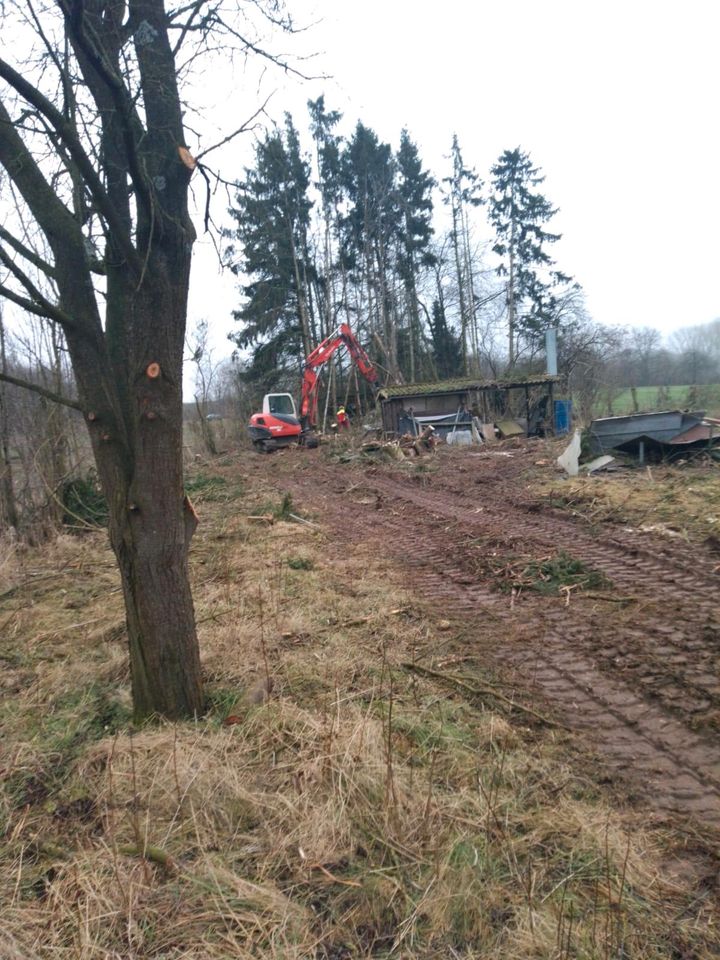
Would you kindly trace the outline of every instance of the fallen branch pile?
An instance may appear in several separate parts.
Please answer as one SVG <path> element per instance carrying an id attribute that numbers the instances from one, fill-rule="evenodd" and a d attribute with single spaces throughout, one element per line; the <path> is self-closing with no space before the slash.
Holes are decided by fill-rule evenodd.
<path id="1" fill-rule="evenodd" d="M 439 440 L 435 433 L 434 428 L 427 425 L 419 435 L 404 434 L 396 440 L 386 441 L 376 439 L 367 441 L 361 446 L 361 453 L 366 454 L 383 453 L 395 459 L 402 459 L 406 457 L 415 457 L 434 452 Z"/>

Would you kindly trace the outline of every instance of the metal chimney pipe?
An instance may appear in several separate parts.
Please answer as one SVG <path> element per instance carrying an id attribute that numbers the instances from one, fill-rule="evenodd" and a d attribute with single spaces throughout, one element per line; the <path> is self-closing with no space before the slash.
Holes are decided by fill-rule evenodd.
<path id="1" fill-rule="evenodd" d="M 548 329 L 545 334 L 546 356 L 546 367 L 548 375 L 556 376 L 558 371 L 557 360 L 557 329 Z"/>

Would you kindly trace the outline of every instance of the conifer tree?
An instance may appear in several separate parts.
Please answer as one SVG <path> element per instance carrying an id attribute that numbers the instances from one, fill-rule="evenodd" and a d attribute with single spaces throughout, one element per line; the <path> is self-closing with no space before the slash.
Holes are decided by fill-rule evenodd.
<path id="1" fill-rule="evenodd" d="M 268 385 L 287 364 L 299 362 L 310 352 L 316 340 L 310 312 L 309 277 L 315 270 L 308 253 L 308 232 L 312 203 L 308 195 L 310 176 L 309 166 L 300 149 L 299 139 L 291 118 L 287 114 L 284 134 L 280 131 L 271 132 L 256 146 L 255 167 L 246 170 L 245 178 L 238 186 L 236 205 L 229 210 L 236 222 L 236 228 L 228 234 L 236 243 L 228 248 L 227 255 L 233 272 L 250 277 L 241 289 L 247 301 L 232 316 L 244 326 L 232 339 L 242 348 L 252 345 L 256 347 L 248 374 L 249 379 L 261 379 Z"/>
<path id="2" fill-rule="evenodd" d="M 420 339 L 421 322 L 418 295 L 418 280 L 421 269 L 430 265 L 435 261 L 429 246 L 433 235 L 432 218 L 433 207 L 432 190 L 435 182 L 429 172 L 423 170 L 417 147 L 410 138 L 408 131 L 403 128 L 397 158 L 398 179 L 397 192 L 401 221 L 400 225 L 397 264 L 399 274 L 404 286 L 409 318 L 408 342 L 409 346 L 409 373 L 411 382 L 416 379 L 416 362 Z"/>
<path id="3" fill-rule="evenodd" d="M 374 330 L 383 345 L 387 366 L 393 379 L 400 379 L 398 355 L 396 301 L 392 268 L 392 254 L 400 230 L 400 215 L 395 186 L 396 165 L 390 146 L 380 142 L 375 132 L 358 121 L 353 137 L 343 153 L 343 183 L 348 199 L 348 211 L 343 220 L 342 255 L 358 292 L 358 312 L 368 315 L 374 322 Z"/>
<path id="4" fill-rule="evenodd" d="M 497 234 L 493 250 L 501 259 L 497 272 L 506 279 L 509 366 L 513 368 L 518 356 L 520 338 L 534 338 L 546 329 L 556 324 L 558 319 L 558 299 L 554 291 L 560 285 L 569 284 L 572 279 L 555 268 L 555 262 L 545 248 L 560 239 L 560 235 L 548 232 L 543 228 L 558 211 L 536 189 L 546 178 L 532 165 L 529 155 L 518 148 L 504 152 L 492 168 L 492 194 L 489 207 L 489 219 Z"/>
<path id="5" fill-rule="evenodd" d="M 448 379 L 461 373 L 463 360 L 460 339 L 456 333 L 451 329 L 448 323 L 443 302 L 439 299 L 433 300 L 430 322 L 430 328 L 433 357 L 438 377 L 442 379 Z"/>

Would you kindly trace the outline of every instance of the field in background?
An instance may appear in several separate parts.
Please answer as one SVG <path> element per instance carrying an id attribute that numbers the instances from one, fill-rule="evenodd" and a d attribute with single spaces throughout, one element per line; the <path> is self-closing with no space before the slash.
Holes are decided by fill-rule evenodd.
<path id="1" fill-rule="evenodd" d="M 636 388 L 639 409 L 644 412 L 671 409 L 703 409 L 709 416 L 720 416 L 720 383 L 695 386 L 671 386 L 667 387 L 647 386 Z M 628 388 L 612 401 L 613 414 L 619 416 L 633 413 L 632 391 Z M 605 403 L 597 409 L 597 416 L 607 416 L 607 407 Z"/>

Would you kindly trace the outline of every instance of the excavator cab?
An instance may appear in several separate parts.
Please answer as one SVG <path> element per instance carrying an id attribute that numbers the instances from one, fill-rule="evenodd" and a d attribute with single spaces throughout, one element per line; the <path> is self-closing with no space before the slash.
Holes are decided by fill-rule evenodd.
<path id="1" fill-rule="evenodd" d="M 292 416 L 297 419 L 297 413 L 293 397 L 288 393 L 280 394 L 268 394 L 263 397 L 263 414 Z"/>
<path id="2" fill-rule="evenodd" d="M 302 431 L 301 424 L 297 417 L 297 413 L 293 397 L 287 393 L 265 395 L 263 399 L 262 412 L 252 415 L 248 428 L 251 440 L 255 448 L 260 451 L 269 452 L 290 444 L 299 442 Z"/>

